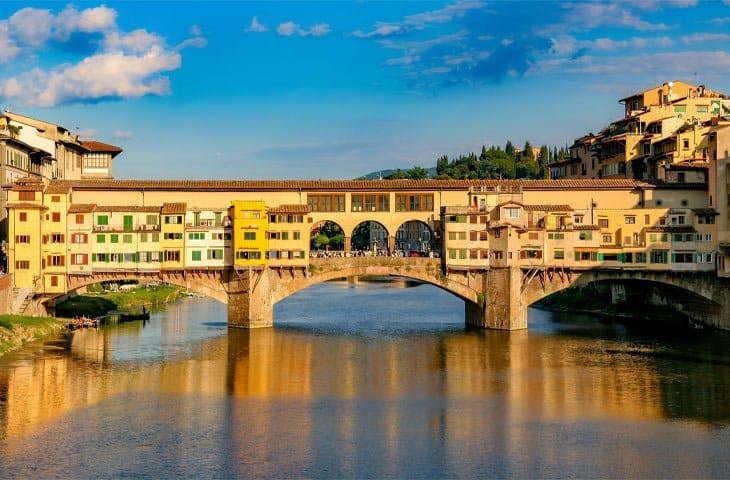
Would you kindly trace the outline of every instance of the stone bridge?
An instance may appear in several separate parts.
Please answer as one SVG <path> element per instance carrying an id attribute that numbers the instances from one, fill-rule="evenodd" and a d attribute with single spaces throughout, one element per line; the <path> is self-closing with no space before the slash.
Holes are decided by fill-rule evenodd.
<path id="1" fill-rule="evenodd" d="M 639 288 L 652 293 L 651 303 L 658 305 L 671 305 L 683 311 L 697 322 L 730 330 L 730 283 L 711 274 L 642 270 L 600 269 L 573 270 L 549 266 L 511 267 L 445 271 L 441 259 L 382 257 L 341 257 L 311 260 L 307 268 L 278 268 L 221 269 L 95 272 L 91 275 L 69 275 L 68 284 L 72 289 L 103 281 L 129 279 L 167 282 L 228 304 L 228 322 L 231 327 L 253 328 L 273 326 L 273 305 L 299 291 L 315 284 L 335 279 L 366 275 L 407 277 L 432 284 L 465 300 L 465 321 L 469 326 L 510 330 L 527 328 L 527 308 L 540 299 L 569 287 L 594 282 L 610 282 L 614 300 L 623 301 Z"/>

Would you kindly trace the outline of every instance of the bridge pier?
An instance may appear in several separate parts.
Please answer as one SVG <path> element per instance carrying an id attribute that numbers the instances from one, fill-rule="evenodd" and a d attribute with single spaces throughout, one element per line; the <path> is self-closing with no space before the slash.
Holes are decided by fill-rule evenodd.
<path id="1" fill-rule="evenodd" d="M 468 301 L 465 302 L 465 320 L 467 325 L 480 328 L 507 330 L 527 329 L 527 306 L 523 300 L 521 293 L 522 274 L 519 267 L 512 266 L 503 268 L 492 268 L 485 272 L 483 290 L 485 296 L 481 306 Z"/>
<path id="2" fill-rule="evenodd" d="M 233 272 L 232 276 L 227 283 L 228 303 L 228 326 L 236 328 L 261 328 L 273 326 L 273 301 L 270 293 L 269 278 L 265 270 L 250 270 Z"/>

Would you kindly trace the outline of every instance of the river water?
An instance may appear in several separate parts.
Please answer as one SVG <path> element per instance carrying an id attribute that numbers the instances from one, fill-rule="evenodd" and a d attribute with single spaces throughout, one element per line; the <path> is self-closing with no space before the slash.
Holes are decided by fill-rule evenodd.
<path id="1" fill-rule="evenodd" d="M 529 331 L 510 332 L 465 330 L 462 301 L 429 285 L 405 288 L 402 283 L 333 282 L 311 287 L 275 307 L 275 328 L 249 331 L 226 329 L 226 307 L 208 299 L 187 298 L 155 314 L 147 325 L 137 322 L 87 331 L 33 345 L 0 358 L 0 478 L 164 478 L 277 477 L 357 478 L 514 477 L 728 478 L 730 470 L 730 334 L 723 332 L 694 331 L 662 332 L 661 325 L 630 327 L 584 315 L 529 311 Z"/>

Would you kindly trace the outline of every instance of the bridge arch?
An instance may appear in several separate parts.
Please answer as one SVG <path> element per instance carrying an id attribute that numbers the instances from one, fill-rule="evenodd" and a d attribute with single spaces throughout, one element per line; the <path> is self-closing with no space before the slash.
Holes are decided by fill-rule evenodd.
<path id="1" fill-rule="evenodd" d="M 395 248 L 405 252 L 418 252 L 422 254 L 426 254 L 430 251 L 438 251 L 434 243 L 436 239 L 434 232 L 430 225 L 425 221 L 417 219 L 412 219 L 403 222 L 399 225 L 395 233 Z"/>
<path id="2" fill-rule="evenodd" d="M 710 274 L 704 275 L 700 273 L 639 271 L 620 271 L 607 269 L 547 275 L 538 275 L 525 282 L 525 272 L 523 272 L 522 298 L 525 305 L 529 306 L 557 293 L 572 287 L 587 287 L 591 285 L 603 289 L 603 293 L 613 303 L 625 303 L 646 306 L 646 308 L 659 307 L 668 307 L 689 317 L 692 321 L 712 326 L 719 326 L 723 324 L 723 306 L 717 302 L 718 296 L 718 281 Z"/>
<path id="3" fill-rule="evenodd" d="M 388 229 L 380 222 L 373 220 L 363 220 L 354 227 L 351 233 L 351 250 L 355 251 L 362 250 L 373 250 L 377 249 L 381 250 L 390 248 L 388 243 L 389 235 Z"/>
<path id="4" fill-rule="evenodd" d="M 319 250 L 345 250 L 346 235 L 345 231 L 339 223 L 333 220 L 323 219 L 313 224 L 310 230 L 310 251 L 315 252 Z"/>

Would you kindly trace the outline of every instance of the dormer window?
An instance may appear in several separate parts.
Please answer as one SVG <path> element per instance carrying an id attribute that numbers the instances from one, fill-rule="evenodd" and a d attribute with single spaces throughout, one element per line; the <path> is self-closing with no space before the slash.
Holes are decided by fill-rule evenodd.
<path id="1" fill-rule="evenodd" d="M 520 208 L 518 207 L 505 207 L 504 212 L 505 210 L 505 218 L 512 219 L 519 218 L 520 216 Z"/>

